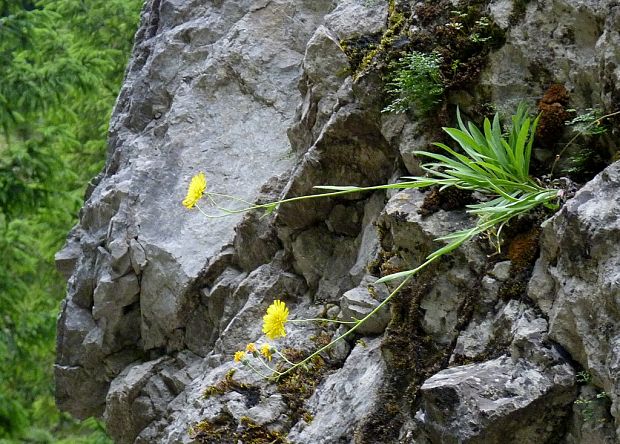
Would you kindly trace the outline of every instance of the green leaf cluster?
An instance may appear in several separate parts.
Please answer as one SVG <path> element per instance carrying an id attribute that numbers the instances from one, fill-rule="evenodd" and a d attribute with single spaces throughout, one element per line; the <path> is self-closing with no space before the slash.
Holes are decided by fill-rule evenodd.
<path id="1" fill-rule="evenodd" d="M 596 135 L 604 134 L 608 130 L 603 124 L 603 119 L 608 116 L 603 116 L 602 110 L 589 108 L 582 113 L 577 115 L 572 119 L 566 122 L 565 125 L 571 127 L 573 131 L 581 136 Z M 576 113 L 577 111 L 573 109 L 569 109 L 568 112 Z"/>
<path id="2" fill-rule="evenodd" d="M 382 111 L 400 113 L 413 109 L 420 114 L 425 114 L 438 104 L 444 92 L 444 87 L 441 73 L 442 57 L 435 53 L 424 53 L 416 51 L 412 51 L 390 66 L 392 73 L 390 81 L 386 85 L 386 91 L 392 98 L 392 102 Z"/>
<path id="3" fill-rule="evenodd" d="M 317 187 L 340 194 L 377 189 L 390 189 L 425 188 L 430 186 L 453 187 L 476 191 L 485 198 L 482 202 L 467 206 L 467 212 L 478 217 L 474 227 L 455 232 L 437 239 L 446 243 L 429 255 L 426 262 L 417 268 L 380 278 L 376 283 L 412 276 L 429 263 L 454 250 L 465 242 L 482 233 L 492 232 L 497 239 L 497 247 L 500 247 L 499 237 L 503 226 L 513 218 L 526 213 L 541 205 L 556 209 L 560 190 L 548 188 L 529 176 L 530 160 L 538 118 L 533 120 L 529 117 L 525 105 L 520 105 L 511 119 L 511 124 L 504 135 L 498 113 L 492 121 L 485 119 L 482 131 L 471 122 L 465 125 L 457 109 L 458 128 L 442 128 L 459 145 L 457 150 L 441 143 L 434 144 L 444 152 L 415 151 L 416 155 L 433 160 L 421 166 L 428 174 L 423 177 L 404 177 L 405 181 L 394 184 L 363 188 L 353 187 Z"/>
<path id="4" fill-rule="evenodd" d="M 104 158 L 109 117 L 122 80 L 138 20 L 141 0 L 0 0 L 0 190 L 0 443 L 25 442 L 108 442 L 99 425 L 93 422 L 79 424 L 58 412 L 54 406 L 52 368 L 54 359 L 55 323 L 60 301 L 64 294 L 64 281 L 54 269 L 53 257 L 76 218 L 86 183 L 102 168 Z"/>
<path id="5" fill-rule="evenodd" d="M 512 119 L 507 136 L 503 135 L 498 114 L 494 115 L 493 123 L 485 119 L 482 132 L 470 121 L 466 127 L 457 109 L 458 128 L 444 128 L 450 137 L 458 143 L 464 154 L 459 153 L 444 144 L 438 143 L 434 144 L 451 156 L 421 151 L 416 154 L 436 160 L 423 166 L 433 185 L 444 187 L 453 186 L 463 189 L 475 190 L 489 197 L 487 201 L 467 206 L 469 213 L 478 216 L 478 223 L 473 228 L 455 232 L 439 239 L 449 241 L 448 245 L 434 252 L 430 257 L 441 255 L 456 248 L 472 237 L 490 230 L 498 237 L 503 226 L 514 217 L 528 212 L 541 205 L 555 209 L 559 191 L 543 186 L 529 176 L 529 166 L 534 137 L 539 116 L 532 122 L 527 115 L 527 108 L 521 104 Z"/>

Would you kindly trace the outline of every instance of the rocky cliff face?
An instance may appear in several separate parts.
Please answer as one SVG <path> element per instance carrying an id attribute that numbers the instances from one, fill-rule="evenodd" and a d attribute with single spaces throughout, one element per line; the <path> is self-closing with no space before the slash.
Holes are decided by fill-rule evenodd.
<path id="1" fill-rule="evenodd" d="M 389 33 L 397 10 L 411 11 L 423 27 L 430 8 L 425 2 L 249 0 L 213 1 L 147 0 L 130 65 L 111 123 L 108 160 L 104 171 L 90 185 L 80 219 L 56 261 L 68 279 L 68 290 L 58 322 L 57 399 L 60 407 L 78 417 L 103 416 L 111 436 L 119 443 L 253 442 L 354 443 L 614 443 L 620 439 L 620 162 L 609 166 L 581 189 L 548 222 L 515 230 L 504 255 L 490 259 L 482 241 L 471 242 L 425 272 L 357 335 L 325 355 L 321 368 L 292 382 L 269 383 L 242 368 L 233 373 L 232 353 L 261 338 L 261 317 L 273 299 L 285 299 L 293 317 L 364 316 L 385 296 L 383 287 L 370 285 L 382 271 L 418 265 L 434 247 L 433 239 L 471 223 L 462 208 L 418 214 L 426 194 L 416 191 L 308 201 L 283 206 L 265 218 L 258 214 L 211 219 L 181 206 L 190 177 L 205 170 L 210 191 L 263 201 L 309 194 L 315 184 L 376 185 L 418 170 L 413 150 L 426 148 L 438 131 L 413 115 L 384 114 L 381 80 L 373 71 L 352 73 L 352 56 L 342 48 Z M 535 106 L 552 82 L 566 86 L 574 108 L 620 108 L 620 5 L 615 1 L 560 0 L 536 2 L 497 0 L 480 3 L 505 36 L 480 63 L 472 85 L 449 92 L 444 110 L 455 104 L 473 115 L 478 105 L 489 103 L 510 113 L 522 99 Z M 316 324 L 293 324 L 281 345 L 306 354 L 335 333 L 334 328 Z M 605 147 L 617 150 L 617 130 L 606 134 Z"/>

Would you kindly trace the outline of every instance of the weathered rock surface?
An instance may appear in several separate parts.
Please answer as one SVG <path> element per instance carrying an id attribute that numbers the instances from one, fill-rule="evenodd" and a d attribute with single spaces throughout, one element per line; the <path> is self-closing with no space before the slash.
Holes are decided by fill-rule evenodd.
<path id="1" fill-rule="evenodd" d="M 308 409 L 315 418 L 308 424 L 300 422 L 291 432 L 288 437 L 292 442 L 324 444 L 338 442 L 348 442 L 353 434 L 356 426 L 378 400 L 378 392 L 381 387 L 385 372 L 385 364 L 381 356 L 380 348 L 381 340 L 377 338 L 357 346 L 351 353 L 342 369 L 333 375 L 329 376 L 322 385 L 307 402 Z"/>
<path id="2" fill-rule="evenodd" d="M 566 417 L 574 398 L 575 375 L 569 364 L 557 365 L 547 369 L 538 368 L 523 361 L 503 356 L 491 361 L 446 369 L 429 378 L 421 387 L 422 409 L 416 417 L 422 424 L 422 429 L 431 443 L 505 443 L 508 436 L 511 442 L 545 442 L 552 439 Z"/>
<path id="3" fill-rule="evenodd" d="M 188 348 L 204 355 L 215 327 L 194 318 L 195 313 L 205 313 L 195 283 L 201 272 L 224 246 L 232 243 L 239 216 L 208 221 L 197 211 L 187 211 L 181 205 L 190 176 L 201 170 L 205 171 L 212 190 L 253 200 L 270 177 L 287 171 L 293 164 L 285 131 L 292 123 L 298 98 L 297 85 L 306 43 L 331 6 L 331 2 L 217 2 L 203 6 L 193 2 L 155 1 L 146 3 L 132 61 L 111 122 L 110 151 L 105 171 L 98 178 L 81 213 L 80 224 L 72 233 L 71 247 L 58 256 L 62 264 L 77 263 L 59 323 L 57 372 L 65 378 L 76 375 L 72 383 L 59 384 L 59 406 L 81 417 L 102 414 L 103 395 L 115 371 L 101 378 L 100 367 L 108 367 L 118 352 L 127 355 L 125 365 L 142 358 L 147 350 L 173 351 Z M 81 396 L 80 387 L 86 382 L 97 385 L 92 396 Z M 98 343 L 86 340 L 96 335 Z M 73 310 L 74 303 L 83 309 Z"/>
<path id="4" fill-rule="evenodd" d="M 542 252 L 529 287 L 529 295 L 534 299 L 549 318 L 549 333 L 552 338 L 568 350 L 572 355 L 594 379 L 595 384 L 609 394 L 612 401 L 612 412 L 618 428 L 617 432 L 620 437 L 620 366 L 620 248 L 620 163 L 616 162 L 601 173 L 577 193 L 573 199 L 566 203 L 562 210 L 545 224 L 541 245 Z"/>
<path id="5" fill-rule="evenodd" d="M 522 2 L 523 14 L 514 14 L 517 3 L 510 0 L 495 0 L 491 2 L 490 11 L 500 25 L 509 29 L 506 45 L 490 55 L 490 62 L 480 81 L 480 91 L 491 94 L 484 99 L 510 112 L 522 100 L 530 101 L 532 97 L 541 97 L 550 83 L 561 83 L 570 91 L 572 105 L 580 110 L 597 105 L 612 109 L 619 96 L 618 46 L 620 42 L 618 31 L 620 12 L 618 4 L 613 0 L 594 1 L 584 0 L 563 0 L 552 2 Z M 515 25 L 510 26 L 511 17 Z"/>
<path id="6" fill-rule="evenodd" d="M 427 217 L 420 215 L 418 210 L 424 199 L 424 194 L 417 190 L 405 190 L 392 197 L 386 206 L 384 212 L 378 222 L 385 234 L 382 241 L 384 251 L 391 255 L 390 261 L 397 271 L 416 268 L 423 263 L 428 255 L 443 244 L 434 240 L 447 234 L 454 230 L 460 230 L 473 226 L 474 222 L 464 211 L 440 211 Z M 445 345 L 451 344 L 458 333 L 459 312 L 474 288 L 485 261 L 484 254 L 474 243 L 467 243 L 447 260 L 434 264 L 434 276 L 432 280 L 432 287 L 419 304 L 422 314 L 422 328 L 437 341 Z"/>
<path id="7" fill-rule="evenodd" d="M 231 360 L 248 342 L 267 343 L 260 326 L 265 309 L 275 298 L 286 301 L 292 318 L 362 318 L 387 296 L 389 287 L 370 285 L 379 275 L 415 267 L 439 245 L 435 238 L 475 223 L 462 208 L 425 215 L 418 213 L 428 193 L 413 190 L 300 201 L 279 207 L 274 213 L 210 219 L 181 205 L 190 176 L 205 170 L 210 191 L 261 202 L 313 193 L 315 185 L 377 185 L 420 170 L 414 150 L 427 149 L 437 133 L 412 115 L 385 115 L 380 76 L 352 77 L 342 41 L 377 42 L 395 5 L 424 6 L 422 2 L 357 0 L 239 0 L 204 2 L 171 0 L 148 0 L 127 75 L 112 118 L 106 169 L 91 183 L 80 219 L 56 261 L 69 282 L 58 322 L 57 395 L 59 407 L 79 417 L 103 416 L 112 437 L 119 443 L 181 443 L 250 441 L 248 433 L 287 437 L 294 443 L 515 443 L 552 442 L 579 444 L 616 442 L 620 436 L 620 254 L 620 163 L 614 164 L 585 187 L 544 227 L 539 258 L 526 294 L 506 298 L 502 290 L 514 277 L 511 261 L 491 262 L 481 242 L 473 241 L 439 261 L 369 323 L 324 356 L 321 377 L 292 394 Z M 488 1 L 488 11 L 506 32 L 506 44 L 491 54 L 478 84 L 447 97 L 467 111 L 487 102 L 509 113 L 521 99 L 534 104 L 551 83 L 565 83 L 574 107 L 615 109 L 620 101 L 620 6 L 614 1 L 559 0 L 551 2 Z M 346 328 L 294 322 L 276 346 L 305 356 Z M 577 371 L 590 373 L 592 381 L 576 389 Z M 609 131 L 610 147 L 617 131 Z"/>
<path id="8" fill-rule="evenodd" d="M 371 281 L 363 281 L 361 285 L 348 291 L 343 294 L 340 302 L 342 313 L 341 318 L 346 321 L 351 321 L 364 318 L 382 302 L 387 298 L 388 294 L 384 286 L 380 285 L 375 286 L 371 285 L 374 278 Z M 361 334 L 366 335 L 381 334 L 385 329 L 390 319 L 388 307 L 384 306 L 356 330 Z"/>

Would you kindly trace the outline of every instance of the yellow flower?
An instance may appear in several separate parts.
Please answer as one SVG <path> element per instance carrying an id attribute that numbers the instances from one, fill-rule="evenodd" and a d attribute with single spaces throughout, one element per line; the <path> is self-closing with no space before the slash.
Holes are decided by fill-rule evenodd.
<path id="1" fill-rule="evenodd" d="M 257 351 L 256 347 L 254 343 L 248 343 L 246 347 L 246 352 L 251 353 L 255 353 Z"/>
<path id="2" fill-rule="evenodd" d="M 234 362 L 241 362 L 245 357 L 246 353 L 243 351 L 237 351 L 234 356 Z"/>
<path id="3" fill-rule="evenodd" d="M 196 204 L 202 197 L 207 185 L 205 174 L 201 172 L 192 177 L 192 178 L 188 188 L 187 194 L 185 198 L 182 202 L 183 205 L 189 209 L 193 208 Z"/>
<path id="4" fill-rule="evenodd" d="M 265 357 L 268 361 L 271 361 L 272 359 L 272 353 L 271 348 L 269 344 L 263 344 L 261 347 L 260 351 L 261 355 Z"/>
<path id="5" fill-rule="evenodd" d="M 289 312 L 284 302 L 276 300 L 268 307 L 266 315 L 263 318 L 263 326 L 262 331 L 266 334 L 269 339 L 273 339 L 286 336 L 286 332 L 284 327 L 287 321 Z"/>

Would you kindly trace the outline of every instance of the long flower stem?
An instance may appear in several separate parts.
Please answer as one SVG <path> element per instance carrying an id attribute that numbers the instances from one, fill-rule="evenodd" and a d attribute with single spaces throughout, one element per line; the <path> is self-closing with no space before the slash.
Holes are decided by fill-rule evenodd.
<path id="1" fill-rule="evenodd" d="M 211 194 L 212 193 L 206 192 L 208 193 L 205 193 L 211 203 L 212 206 L 218 208 L 216 207 L 220 207 L 219 206 L 215 200 L 213 198 Z"/>
<path id="2" fill-rule="evenodd" d="M 259 356 L 258 357 L 254 359 L 258 359 L 264 367 L 265 367 L 272 372 L 274 372 L 278 374 L 282 374 L 279 371 L 272 368 Z"/>
<path id="3" fill-rule="evenodd" d="M 269 376 L 264 375 L 264 374 L 253 366 L 253 365 L 246 361 L 246 364 L 250 369 L 261 377 L 265 379 L 268 379 L 269 377 L 273 377 L 273 375 Z M 270 369 L 272 372 L 276 370 Z M 280 372 L 275 371 L 278 373 Z"/>
<path id="4" fill-rule="evenodd" d="M 303 360 L 277 375 L 276 379 L 286 375 L 294 369 L 307 363 L 313 359 L 316 356 L 335 345 L 338 342 L 355 331 L 362 324 L 376 313 L 385 305 L 390 301 L 392 297 L 398 293 L 408 282 L 413 276 L 417 272 L 421 270 L 441 256 L 436 256 L 429 259 L 415 269 L 413 273 L 408 276 L 388 295 L 384 301 L 383 301 L 350 329 L 346 332 L 339 336 L 328 344 L 322 347 Z"/>
<path id="5" fill-rule="evenodd" d="M 214 196 L 223 197 L 229 199 L 246 204 L 247 205 L 253 205 L 252 203 L 238 197 L 231 195 L 213 192 L 206 192 L 205 194 L 209 195 L 210 196 Z M 215 205 L 219 208 L 220 208 L 219 205 Z"/>
<path id="6" fill-rule="evenodd" d="M 292 362 L 287 358 L 287 357 L 276 349 L 276 354 L 279 356 L 289 364 L 293 366 L 296 364 Z"/>
<path id="7" fill-rule="evenodd" d="M 311 195 L 301 196 L 290 198 L 264 204 L 254 205 L 244 208 L 235 210 L 223 208 L 218 206 L 217 208 L 225 212 L 225 214 L 215 215 L 208 215 L 203 212 L 204 215 L 209 218 L 216 218 L 225 217 L 231 214 L 245 213 L 246 212 L 257 209 L 273 209 L 280 204 L 289 203 L 310 199 L 318 198 L 333 197 L 359 192 L 405 188 L 419 188 L 430 185 L 425 181 L 409 181 L 407 182 L 401 182 L 393 184 L 364 187 L 351 187 L 345 190 L 336 191 Z M 237 198 L 236 200 L 243 201 Z M 217 193 L 211 193 L 214 195 Z"/>
<path id="8" fill-rule="evenodd" d="M 201 207 L 197 204 L 195 204 L 195 208 L 197 208 L 205 217 L 209 217 L 209 215 L 204 212 Z"/>

